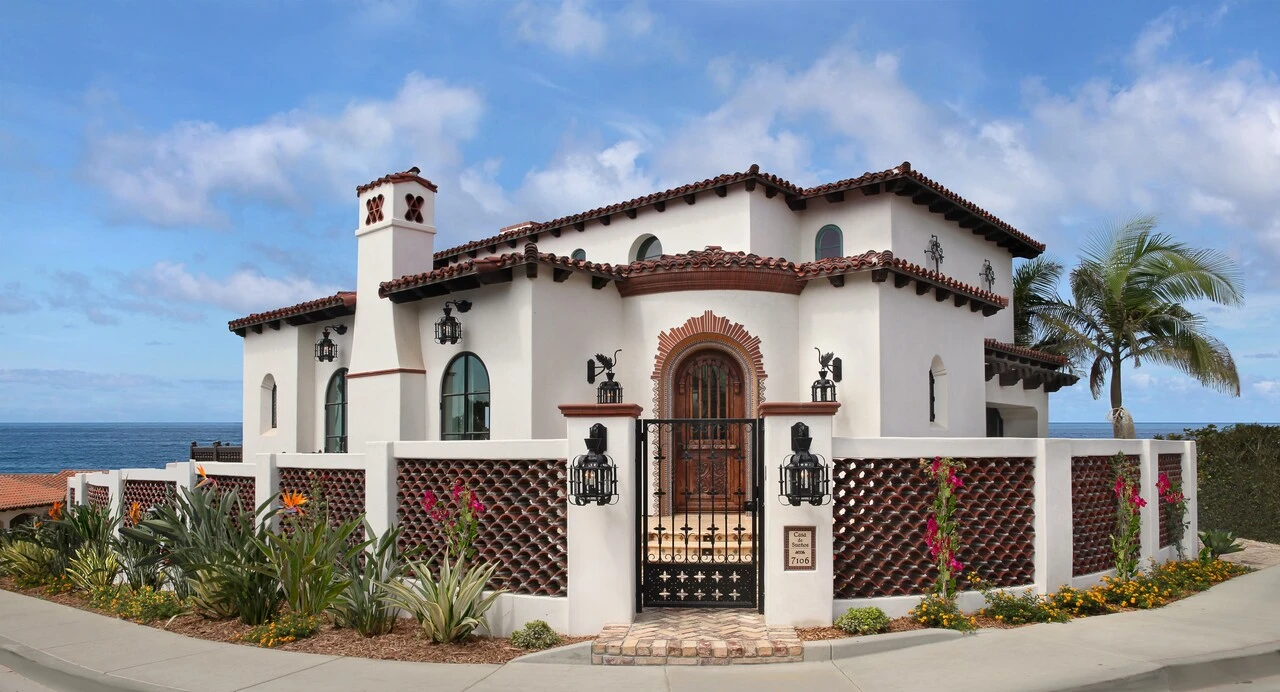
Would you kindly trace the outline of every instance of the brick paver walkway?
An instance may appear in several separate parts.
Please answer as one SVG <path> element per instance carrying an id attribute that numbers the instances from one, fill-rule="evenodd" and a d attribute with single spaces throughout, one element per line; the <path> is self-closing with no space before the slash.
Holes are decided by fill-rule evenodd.
<path id="1" fill-rule="evenodd" d="M 1280 564 L 1280 545 L 1267 543 L 1246 539 L 1240 539 L 1239 541 L 1245 549 L 1241 552 L 1224 555 L 1223 560 L 1234 562 L 1257 569 L 1269 567 Z"/>
<path id="2" fill-rule="evenodd" d="M 767 627 L 762 616 L 755 611 L 739 609 L 659 609 L 648 610 L 638 615 L 631 625 L 607 625 L 592 646 L 593 663 L 609 665 L 715 665 L 796 662 L 803 660 L 803 646 L 793 627 Z"/>

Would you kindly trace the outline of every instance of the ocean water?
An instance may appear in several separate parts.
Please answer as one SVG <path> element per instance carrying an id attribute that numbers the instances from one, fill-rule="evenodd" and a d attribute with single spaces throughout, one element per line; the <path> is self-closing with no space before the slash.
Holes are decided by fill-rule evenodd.
<path id="1" fill-rule="evenodd" d="M 1082 438 L 1095 439 L 1112 437 L 1112 425 L 1106 421 L 1099 423 L 1073 423 L 1069 422 L 1063 423 L 1049 422 L 1049 438 Z M 1136 437 L 1142 439 L 1150 439 L 1158 435 L 1166 435 L 1172 433 L 1182 434 L 1186 428 L 1195 429 L 1205 427 L 1209 423 L 1147 423 L 1135 422 L 1135 429 Z M 1232 423 L 1217 423 L 1219 429 Z"/>
<path id="2" fill-rule="evenodd" d="M 0 473 L 21 473 L 54 472 L 64 469 L 79 469 L 160 468 L 169 462 L 188 459 L 192 440 L 204 446 L 220 440 L 223 444 L 238 445 L 241 439 L 241 423 L 0 423 Z"/>

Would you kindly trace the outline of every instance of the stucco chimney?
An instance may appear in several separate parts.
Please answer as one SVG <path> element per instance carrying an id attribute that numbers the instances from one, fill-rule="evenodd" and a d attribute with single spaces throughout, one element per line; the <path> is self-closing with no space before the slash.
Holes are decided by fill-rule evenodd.
<path id="1" fill-rule="evenodd" d="M 423 439 L 425 435 L 425 380 L 417 304 L 398 305 L 377 296 L 381 282 L 432 269 L 434 249 L 434 204 L 437 188 L 416 169 L 390 174 L 357 188 L 358 203 L 357 248 L 357 303 L 348 382 L 349 451 L 362 452 L 366 442 Z"/>

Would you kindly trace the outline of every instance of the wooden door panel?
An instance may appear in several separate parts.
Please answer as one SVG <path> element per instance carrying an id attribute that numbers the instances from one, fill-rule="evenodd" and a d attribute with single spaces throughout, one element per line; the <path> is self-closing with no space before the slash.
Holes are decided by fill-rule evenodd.
<path id="1" fill-rule="evenodd" d="M 714 424 L 714 419 L 739 419 L 745 416 L 742 373 L 737 363 L 721 351 L 707 350 L 692 355 L 680 366 L 675 383 L 675 417 L 705 421 L 679 427 L 675 442 L 675 461 L 673 468 L 674 511 L 684 512 L 712 512 L 739 511 L 746 496 L 745 450 L 740 426 Z"/>

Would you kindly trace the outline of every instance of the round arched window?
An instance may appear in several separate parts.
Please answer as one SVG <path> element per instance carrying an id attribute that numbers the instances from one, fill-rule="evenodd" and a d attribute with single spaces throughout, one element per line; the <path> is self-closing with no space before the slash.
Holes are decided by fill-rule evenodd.
<path id="1" fill-rule="evenodd" d="M 333 374 L 326 389 L 325 410 L 325 453 L 347 453 L 347 393 L 346 382 L 347 368 L 341 368 Z"/>
<path id="2" fill-rule="evenodd" d="M 815 260 L 843 257 L 842 233 L 839 227 L 828 224 L 819 230 L 815 239 Z"/>
<path id="3" fill-rule="evenodd" d="M 441 440 L 488 440 L 490 435 L 490 384 L 487 370 L 482 361 L 473 353 L 461 353 L 449 363 L 443 378 L 441 389 L 442 400 L 441 411 Z"/>
<path id="4" fill-rule="evenodd" d="M 663 251 L 660 241 L 656 237 L 650 236 L 641 243 L 636 254 L 636 261 L 646 261 L 661 258 Z"/>
<path id="5" fill-rule="evenodd" d="M 571 259 L 578 261 L 585 261 L 587 257 L 585 249 L 580 248 L 574 250 L 571 254 Z"/>

